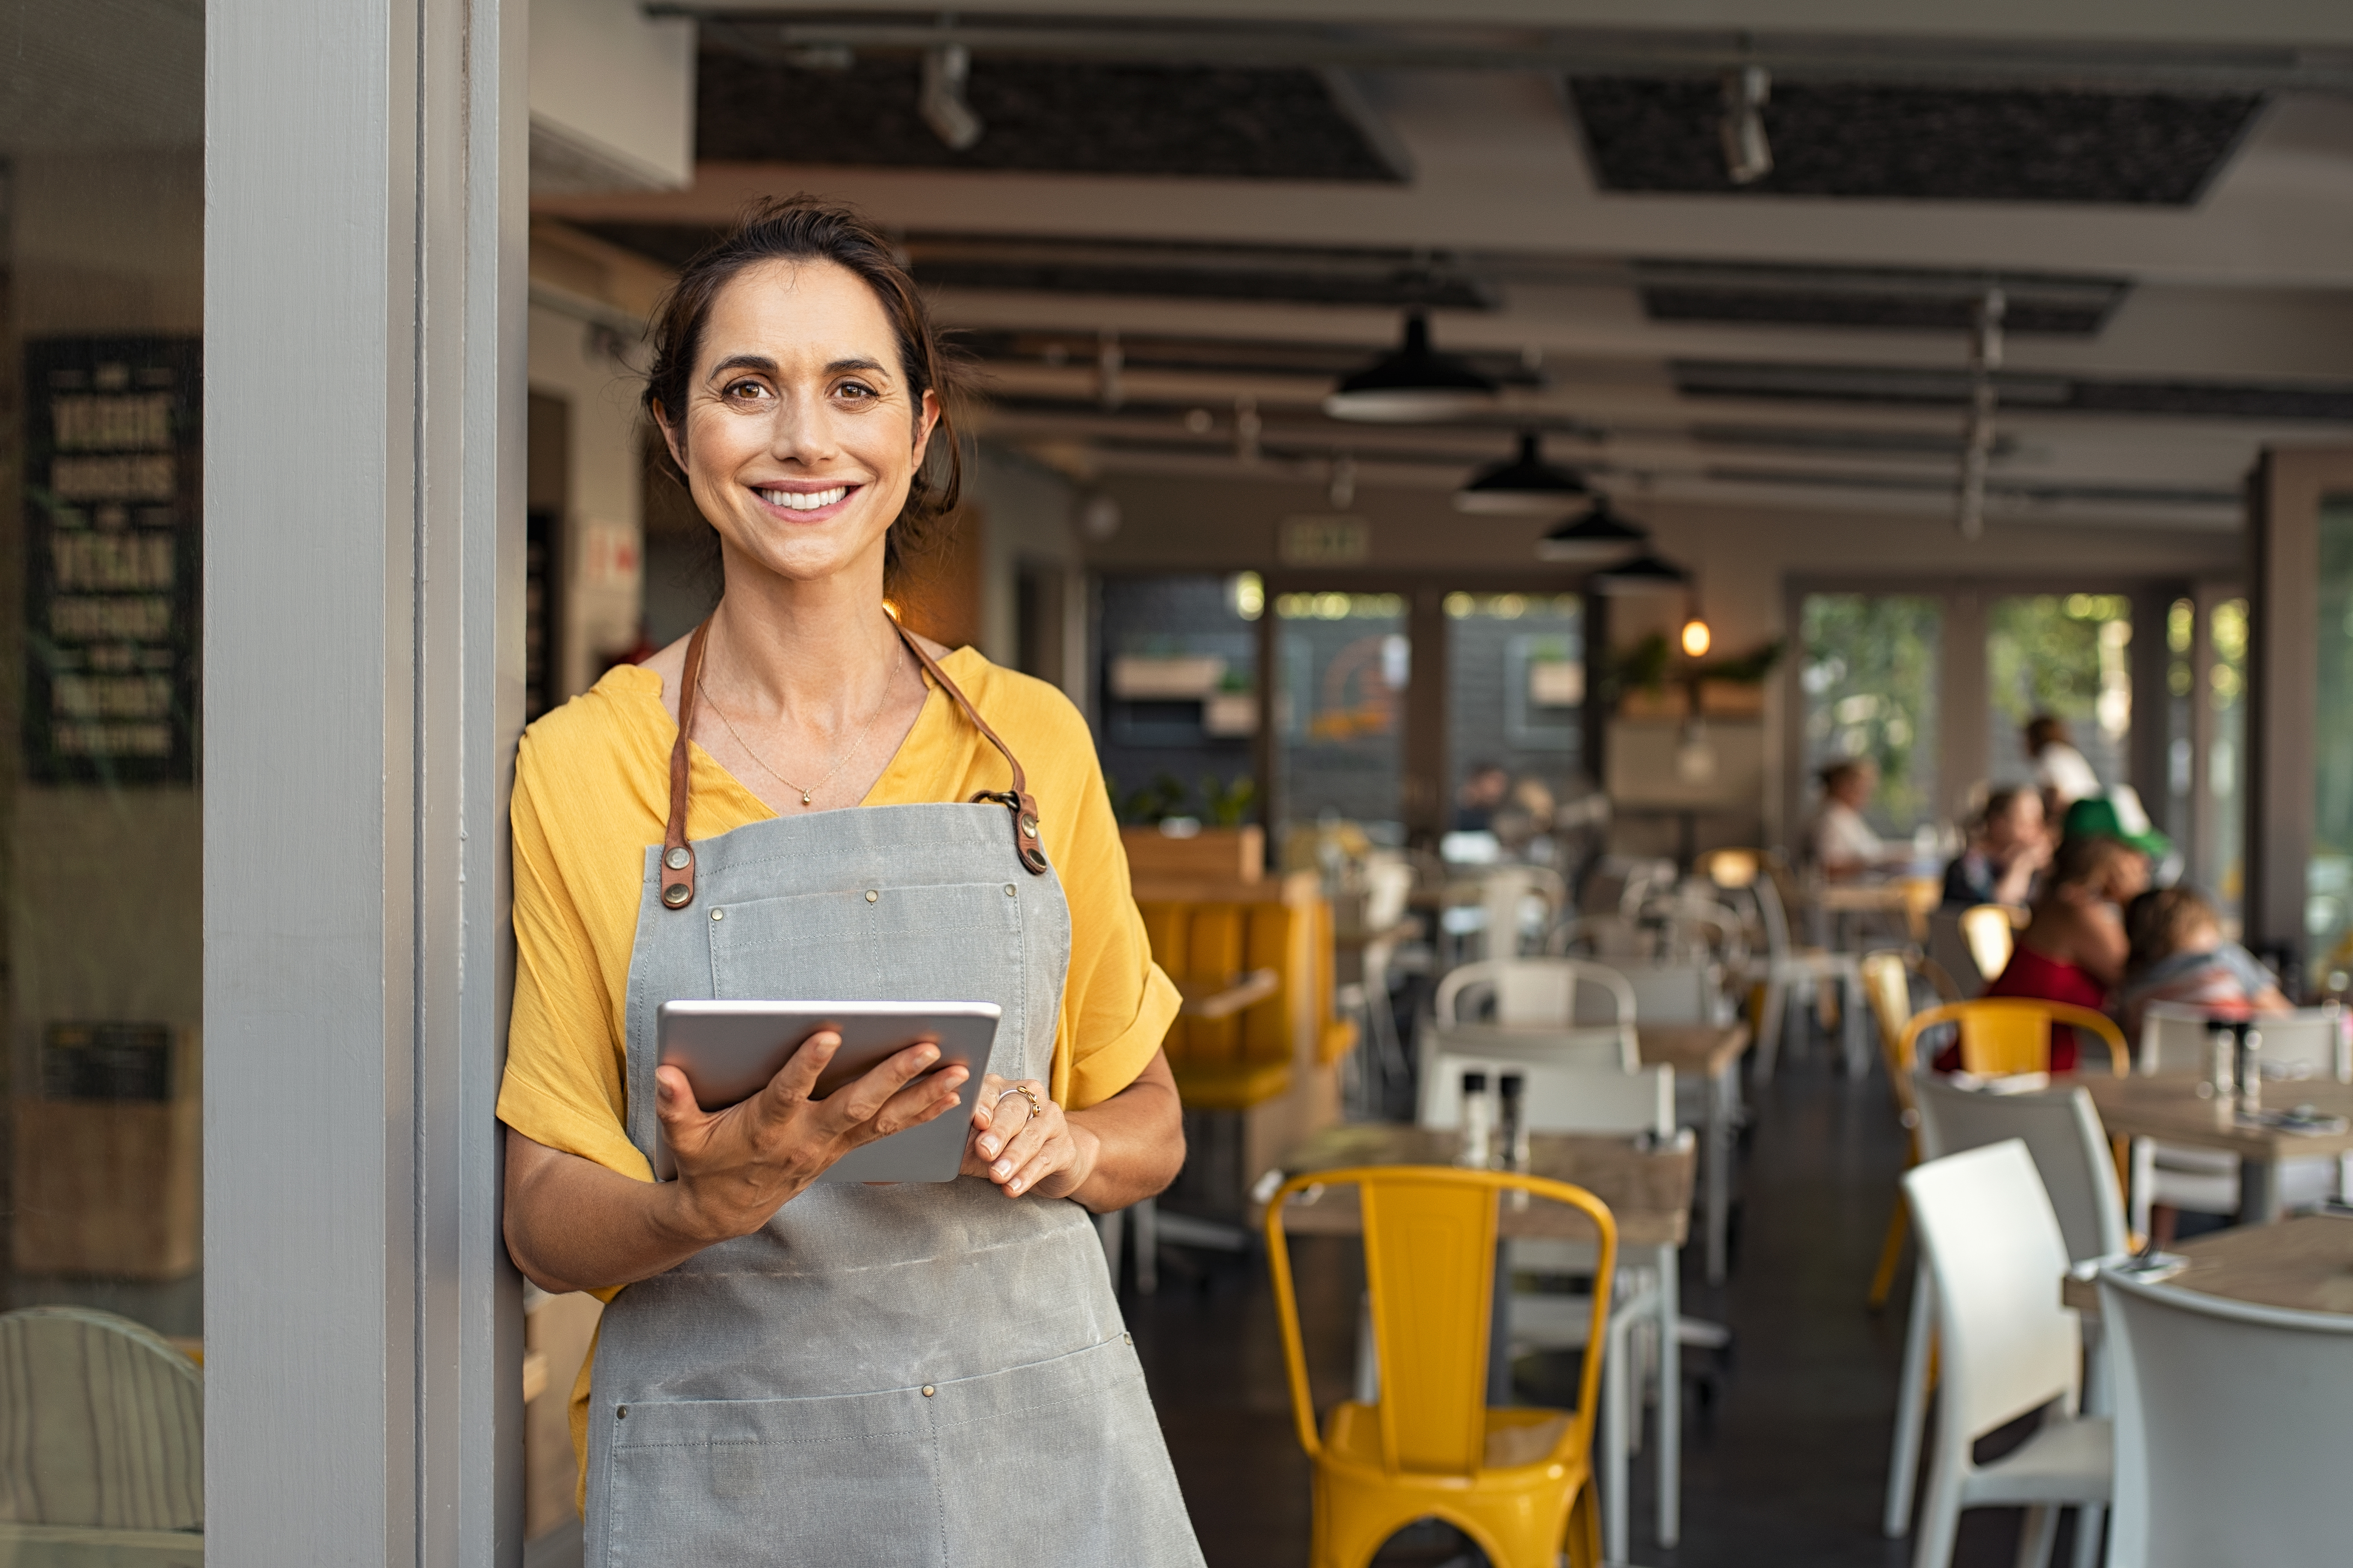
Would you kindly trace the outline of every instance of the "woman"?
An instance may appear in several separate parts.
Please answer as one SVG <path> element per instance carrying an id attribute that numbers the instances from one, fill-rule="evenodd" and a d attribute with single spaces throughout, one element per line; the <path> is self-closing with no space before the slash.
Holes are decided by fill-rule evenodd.
<path id="1" fill-rule="evenodd" d="M 508 1125 L 506 1238 L 523 1273 L 549 1290 L 615 1289 L 574 1406 L 591 1562 L 901 1563 L 1199 1564 L 1200 1559 L 1088 1215 L 1159 1191 L 1183 1159 L 1179 1106 L 1159 1044 L 1178 1001 L 1150 957 L 1086 725 L 1052 689 L 907 633 L 884 610 L 885 577 L 908 531 L 955 504 L 955 446 L 938 341 L 887 243 L 853 215 L 802 198 L 765 205 L 686 268 L 659 319 L 645 403 L 701 513 L 718 531 L 725 589 L 695 633 L 533 724 L 519 752 L 513 809 L 518 978 L 501 1117 Z M 815 1036 L 753 1100 L 705 1113 L 678 1071 L 652 1060 L 655 1010 L 670 997 L 988 999 L 1005 1010 L 958 1181 L 944 1184 L 811 1184 L 848 1149 L 948 1111 L 965 1074 L 913 1047 L 821 1101 L 807 1095 L 839 1040 Z M 677 1180 L 649 1180 L 657 1128 L 675 1152 Z"/>
<path id="2" fill-rule="evenodd" d="M 2020 933 L 2009 963 L 1983 994 L 2041 999 L 2100 1009 L 2123 976 L 2128 947 L 2119 910 L 2147 887 L 2147 860 L 2137 851 L 2111 837 L 2075 837 L 2062 843 L 2026 927 Z M 2050 1050 L 2050 1070 L 2058 1074 L 2074 1071 L 2079 1053 L 2075 1029 L 2055 1030 Z M 1936 1069 L 1949 1072 L 1959 1065 L 1957 1044 L 1937 1057 Z"/>
<path id="3" fill-rule="evenodd" d="M 2066 721 L 2045 711 L 2032 716 L 2023 729 L 2023 747 L 2034 772 L 2035 783 L 2043 795 L 2048 820 L 2058 822 L 2075 801 L 2097 795 L 2102 787 L 2090 763 L 2073 744 Z"/>
<path id="4" fill-rule="evenodd" d="M 2128 1040 L 2138 1041 L 2148 1005 L 2159 1003 L 2197 1007 L 2217 1016 L 2243 1018 L 2256 1014 L 2275 1015 L 2292 1010 L 2275 978 L 2240 944 L 2225 940 L 2217 906 L 2193 888 L 2179 886 L 2146 891 L 2126 908 L 2124 923 L 2130 943 L 2126 973 L 2112 1005 Z"/>
<path id="5" fill-rule="evenodd" d="M 1863 875 L 1908 858 L 1908 846 L 1891 848 L 1879 838 L 1863 816 L 1877 782 L 1876 769 L 1865 760 L 1848 759 L 1830 763 L 1819 773 L 1823 795 L 1805 833 L 1808 856 L 1828 879 L 1841 880 Z"/>
<path id="6" fill-rule="evenodd" d="M 1946 868 L 1941 902 L 1950 910 L 1987 903 L 2022 906 L 2028 903 L 2036 877 L 2051 859 L 2052 847 L 2039 794 L 2030 788 L 2004 788 L 1989 795 L 1972 845 Z"/>

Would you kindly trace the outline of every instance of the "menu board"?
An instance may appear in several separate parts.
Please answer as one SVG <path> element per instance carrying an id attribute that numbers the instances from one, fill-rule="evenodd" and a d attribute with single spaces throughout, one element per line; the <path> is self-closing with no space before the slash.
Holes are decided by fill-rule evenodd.
<path id="1" fill-rule="evenodd" d="M 194 782 L 198 747 L 198 612 L 200 573 L 200 341 L 193 337 L 34 339 L 26 342 L 25 672 L 24 738 L 26 776 L 35 783 L 163 784 Z"/>

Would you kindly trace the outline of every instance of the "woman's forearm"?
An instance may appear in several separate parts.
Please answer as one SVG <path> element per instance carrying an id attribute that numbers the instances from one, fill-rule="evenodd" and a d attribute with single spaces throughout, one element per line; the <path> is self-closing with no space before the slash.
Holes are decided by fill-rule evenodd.
<path id="1" fill-rule="evenodd" d="M 1112 1212 L 1159 1193 L 1173 1181 L 1184 1163 L 1185 1146 L 1181 1106 L 1174 1079 L 1164 1057 L 1156 1056 L 1136 1080 L 1119 1094 L 1096 1106 L 1068 1113 L 1074 1139 L 1092 1144 L 1089 1174 L 1069 1195 L 1094 1213 Z"/>
<path id="2" fill-rule="evenodd" d="M 659 1274 L 694 1255 L 719 1237 L 700 1236 L 681 1203 L 678 1184 L 639 1182 L 574 1154 L 553 1150 L 509 1128 L 505 1181 L 504 1231 L 510 1253 L 527 1278 L 549 1291 L 560 1292 L 628 1284 Z"/>

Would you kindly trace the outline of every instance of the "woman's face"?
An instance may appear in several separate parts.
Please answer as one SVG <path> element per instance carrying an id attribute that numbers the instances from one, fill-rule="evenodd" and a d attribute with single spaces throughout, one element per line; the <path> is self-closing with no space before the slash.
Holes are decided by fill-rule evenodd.
<path id="1" fill-rule="evenodd" d="M 2148 889 L 2151 879 L 2148 858 L 2136 850 L 2116 857 L 2112 863 L 2104 894 L 2105 900 L 2122 906 Z"/>
<path id="2" fill-rule="evenodd" d="M 2043 814 L 2040 796 L 2031 792 L 2020 792 L 2001 815 L 1988 823 L 1988 842 L 1996 853 L 2005 853 L 2030 843 L 2041 837 L 2043 831 Z"/>
<path id="3" fill-rule="evenodd" d="M 821 261 L 765 263 L 745 268 L 723 288 L 707 313 L 683 410 L 665 410 L 667 438 L 702 514 L 720 531 L 731 574 L 744 565 L 793 581 L 815 580 L 862 566 L 879 574 L 885 533 L 900 513 L 938 410 L 932 394 L 911 397 L 891 322 L 871 286 L 837 263 Z"/>

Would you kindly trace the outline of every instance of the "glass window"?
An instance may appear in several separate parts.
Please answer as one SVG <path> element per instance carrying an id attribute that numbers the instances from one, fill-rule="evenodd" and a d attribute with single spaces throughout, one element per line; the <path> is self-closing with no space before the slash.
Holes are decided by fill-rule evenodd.
<path id="1" fill-rule="evenodd" d="M 1124 822 L 1155 822 L 1187 816 L 1212 825 L 1238 826 L 1256 819 L 1253 747 L 1258 728 L 1256 623 L 1264 607 L 1263 589 L 1255 573 L 1226 578 L 1200 575 L 1106 578 L 1102 584 L 1099 745 L 1108 786 Z"/>
<path id="2" fill-rule="evenodd" d="M 200 1394 L 200 1258 L 202 922 L 198 760 L 204 21 L 200 5 L 90 7 L 66 0 L 31 0 L 10 6 L 0 40 L 0 498 L 10 589 L 0 596 L 0 657 L 15 722 L 0 780 L 7 1033 L 5 1202 L 0 1202 L 0 1403 L 17 1436 L 12 1520 L 58 1531 L 56 1552 L 108 1554 L 107 1531 L 202 1529 Z M 108 1425 L 139 1411 L 137 1432 Z"/>
<path id="3" fill-rule="evenodd" d="M 1276 753 L 1284 827 L 1353 822 L 1376 844 L 1402 845 L 1405 834 L 1402 817 L 1402 754 L 1404 708 L 1410 670 L 1410 647 L 1406 629 L 1407 603 L 1401 595 L 1325 592 L 1282 594 L 1274 605 L 1280 620 Z"/>
<path id="4" fill-rule="evenodd" d="M 1878 767 L 1879 784 L 1865 816 L 1883 835 L 1906 836 L 1936 819 L 1936 697 L 1942 612 L 1933 596 L 1820 594 L 1806 596 L 1801 613 L 1804 760 L 1809 777 L 1831 762 L 1850 757 L 1868 758 Z"/>
<path id="5" fill-rule="evenodd" d="M 1477 595 L 1457 592 L 1443 600 L 1448 622 L 1448 787 L 1457 826 L 1484 826 L 1463 814 L 1482 815 L 1486 805 L 1464 793 L 1474 773 L 1499 769 L 1510 779 L 1534 776 L 1560 796 L 1579 774 L 1585 671 L 1580 601 L 1576 595 Z"/>
<path id="6" fill-rule="evenodd" d="M 2246 663 L 2249 647 L 2249 604 L 2245 598 L 2232 598 L 2213 605 L 2208 620 L 2212 658 L 2207 699 L 2212 708 L 2213 723 L 2205 786 L 2211 799 L 2211 842 L 2201 846 L 2200 884 L 2212 890 L 2232 920 L 2238 918 L 2243 893 Z M 2325 658 L 2328 639 L 2322 638 Z"/>
<path id="7" fill-rule="evenodd" d="M 2130 601 L 2126 595 L 2076 593 L 2005 597 L 1992 602 L 1988 618 L 1989 764 L 1990 781 L 1997 785 L 2033 783 L 2035 770 L 2023 747 L 2022 730 L 2028 720 L 2044 712 L 2057 716 L 2103 785 L 2130 782 L 2127 760 L 2131 721 Z"/>
<path id="8" fill-rule="evenodd" d="M 2316 959 L 2318 975 L 2334 990 L 2333 973 L 2353 969 L 2353 495 L 2326 496 L 2317 519 L 2318 561 L 2317 676 L 2314 732 L 2316 770 L 2311 859 L 2307 875 L 2307 952 Z"/>

